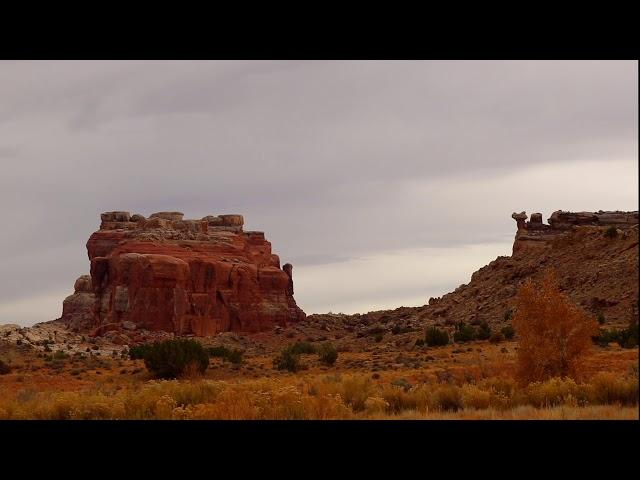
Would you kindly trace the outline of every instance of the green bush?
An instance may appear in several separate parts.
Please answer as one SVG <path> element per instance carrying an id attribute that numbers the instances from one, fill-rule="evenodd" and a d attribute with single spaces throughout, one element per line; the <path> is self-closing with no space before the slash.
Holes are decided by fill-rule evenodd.
<path id="1" fill-rule="evenodd" d="M 617 343 L 624 348 L 634 348 L 638 346 L 638 324 L 634 323 L 625 329 L 621 330 L 613 329 L 608 330 L 606 329 L 601 329 L 599 335 L 593 338 L 594 342 L 602 346 L 605 346 L 613 342 Z"/>
<path id="2" fill-rule="evenodd" d="M 617 229 L 616 227 L 612 226 L 608 227 L 604 233 L 604 236 L 609 239 L 611 239 L 616 238 L 618 234 Z"/>
<path id="3" fill-rule="evenodd" d="M 620 332 L 620 340 L 619 344 L 624 348 L 634 348 L 638 346 L 639 332 L 639 328 L 637 323 L 631 325 L 627 328 L 621 331 Z"/>
<path id="4" fill-rule="evenodd" d="M 429 346 L 436 346 L 447 345 L 449 342 L 449 333 L 445 330 L 441 330 L 434 326 L 432 326 L 426 330 L 425 337 L 425 343 Z"/>
<path id="5" fill-rule="evenodd" d="M 472 341 L 476 339 L 476 332 L 475 328 L 463 322 L 461 322 L 456 325 L 456 330 L 454 333 L 454 341 L 457 343 L 463 343 L 468 341 Z"/>
<path id="6" fill-rule="evenodd" d="M 298 341 L 289 347 L 293 353 L 300 355 L 301 354 L 312 354 L 316 353 L 316 349 L 311 343 L 304 341 Z"/>
<path id="7" fill-rule="evenodd" d="M 238 349 L 232 349 L 226 358 L 230 363 L 235 364 L 241 364 L 243 361 L 243 356 L 244 352 L 242 350 Z"/>
<path id="8" fill-rule="evenodd" d="M 488 340 L 491 336 L 492 332 L 490 327 L 488 323 L 484 321 L 480 323 L 480 324 L 477 331 L 476 338 L 479 340 Z"/>
<path id="9" fill-rule="evenodd" d="M 338 357 L 338 353 L 336 349 L 333 344 L 329 343 L 325 343 L 320 346 L 317 350 L 318 355 L 321 362 L 326 365 L 330 366 L 334 365 Z"/>
<path id="10" fill-rule="evenodd" d="M 591 339 L 600 346 L 606 346 L 612 342 L 618 342 L 619 338 L 618 330 L 613 329 L 609 330 L 605 329 L 600 329 L 599 334 Z"/>
<path id="11" fill-rule="evenodd" d="M 141 345 L 130 347 L 128 354 L 129 354 L 129 358 L 133 360 L 138 359 L 144 359 L 145 355 L 149 350 L 150 346 L 150 344 L 144 344 L 142 345 Z"/>
<path id="12" fill-rule="evenodd" d="M 228 361 L 234 364 L 241 364 L 243 360 L 243 351 L 239 349 L 230 349 L 224 346 L 216 346 L 214 347 L 210 347 L 206 350 L 209 356 L 212 357 L 222 358 L 224 361 Z"/>
<path id="13" fill-rule="evenodd" d="M 57 360 L 61 360 L 69 358 L 69 355 L 64 352 L 65 351 L 59 350 L 53 354 L 53 358 Z"/>
<path id="14" fill-rule="evenodd" d="M 398 325 L 394 325 L 391 330 L 392 334 L 395 335 L 406 333 L 412 331 L 412 329 L 408 327 Z"/>
<path id="15" fill-rule="evenodd" d="M 504 326 L 500 331 L 505 338 L 505 339 L 509 340 L 513 339 L 514 335 L 515 335 L 515 331 L 512 325 L 508 325 Z"/>
<path id="16" fill-rule="evenodd" d="M 274 368 L 278 370 L 286 370 L 290 372 L 297 372 L 300 368 L 300 355 L 292 350 L 292 346 L 289 346 L 284 349 L 281 352 L 273 361 Z"/>
<path id="17" fill-rule="evenodd" d="M 162 378 L 175 378 L 186 373 L 204 373 L 209 363 L 209 358 L 205 350 L 199 342 L 189 339 L 173 339 L 149 345 L 144 355 L 144 359 L 145 365 L 149 371 L 157 377 Z"/>

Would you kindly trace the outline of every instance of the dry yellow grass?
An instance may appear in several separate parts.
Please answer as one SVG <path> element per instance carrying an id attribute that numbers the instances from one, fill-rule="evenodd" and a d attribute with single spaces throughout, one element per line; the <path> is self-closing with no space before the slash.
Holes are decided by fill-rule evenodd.
<path id="1" fill-rule="evenodd" d="M 148 381 L 127 386 L 104 385 L 72 391 L 39 391 L 24 389 L 11 396 L 3 396 L 0 400 L 0 418 L 5 419 L 335 419 L 410 418 L 434 419 L 443 418 L 559 419 L 566 418 L 638 418 L 638 379 L 632 376 L 621 378 L 612 374 L 600 374 L 590 383 L 578 384 L 569 379 L 555 379 L 521 388 L 511 379 L 489 378 L 475 384 L 433 383 L 418 384 L 375 382 L 367 375 L 349 374 L 345 375 L 295 376 L 237 381 L 194 380 L 188 381 Z"/>
<path id="2" fill-rule="evenodd" d="M 319 364 L 314 356 L 302 357 L 308 369 L 294 374 L 271 369 L 271 356 L 263 354 L 247 356 L 242 366 L 234 366 L 214 360 L 203 378 L 190 380 L 156 381 L 151 379 L 142 361 L 114 358 L 68 358 L 59 364 L 36 357 L 14 357 L 12 373 L 0 376 L 0 419 L 414 419 L 591 419 L 638 418 L 638 349 L 597 348 L 586 364 L 586 375 L 583 383 L 557 378 L 523 387 L 514 382 L 515 345 L 512 341 L 494 345 L 487 342 L 473 342 L 462 346 L 450 346 L 414 351 L 374 348 L 369 351 L 341 352 L 336 366 L 328 368 Z"/>

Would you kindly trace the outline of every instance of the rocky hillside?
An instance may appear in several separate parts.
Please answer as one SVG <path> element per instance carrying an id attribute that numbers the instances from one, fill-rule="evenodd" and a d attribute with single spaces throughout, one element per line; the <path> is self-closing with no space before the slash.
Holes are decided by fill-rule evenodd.
<path id="1" fill-rule="evenodd" d="M 469 283 L 461 285 L 454 291 L 439 298 L 430 298 L 427 305 L 419 307 L 402 307 L 392 310 L 373 312 L 362 315 L 311 315 L 308 320 L 365 331 L 375 324 L 380 328 L 397 330 L 422 328 L 428 325 L 452 325 L 457 322 L 478 323 L 484 320 L 497 327 L 508 321 L 518 286 L 528 278 L 538 279 L 547 268 L 555 268 L 561 283 L 561 287 L 575 302 L 594 315 L 603 314 L 608 326 L 626 326 L 630 320 L 638 317 L 638 212 L 581 212 L 577 213 L 558 211 L 552 214 L 548 225 L 543 223 L 541 214 L 533 213 L 529 222 L 525 212 L 512 215 L 518 226 L 512 255 L 499 257 L 473 274 Z"/>

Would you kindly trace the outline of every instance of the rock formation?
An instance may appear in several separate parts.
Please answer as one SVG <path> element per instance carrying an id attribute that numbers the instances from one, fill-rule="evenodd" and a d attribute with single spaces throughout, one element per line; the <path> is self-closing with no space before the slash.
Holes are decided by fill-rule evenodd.
<path id="1" fill-rule="evenodd" d="M 533 213 L 528 223 L 526 212 L 513 213 L 512 217 L 517 223 L 517 231 L 513 248 L 514 254 L 527 248 L 544 246 L 560 235 L 566 234 L 581 226 L 613 227 L 624 229 L 638 224 L 638 212 L 623 212 L 619 211 L 611 212 L 600 211 L 596 212 L 571 212 L 559 210 L 552 213 L 548 221 L 548 225 L 542 223 L 542 213 Z"/>
<path id="2" fill-rule="evenodd" d="M 94 334 L 101 334 L 111 330 L 140 328 L 166 331 L 181 335 L 207 336 L 223 331 L 256 332 L 298 321 L 306 317 L 293 298 L 292 266 L 288 263 L 281 270 L 279 257 L 271 252 L 271 245 L 261 232 L 243 230 L 244 218 L 240 215 L 207 216 L 199 220 L 184 220 L 181 212 L 157 212 L 148 217 L 119 211 L 102 213 L 100 230 L 92 234 L 87 243 L 91 275 L 80 277 L 76 283 L 75 293 L 64 301 L 62 321 L 76 330 L 93 329 Z"/>
<path id="3" fill-rule="evenodd" d="M 62 317 L 70 328 L 77 330 L 88 327 L 93 315 L 93 308 L 95 301 L 95 297 L 93 293 L 91 278 L 89 275 L 83 275 L 76 280 L 74 287 L 74 293 L 66 298 L 63 303 L 63 310 Z"/>

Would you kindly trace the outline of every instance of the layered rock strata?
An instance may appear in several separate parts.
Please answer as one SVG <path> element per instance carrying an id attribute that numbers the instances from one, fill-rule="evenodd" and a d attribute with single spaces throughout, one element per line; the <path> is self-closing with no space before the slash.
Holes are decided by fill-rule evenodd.
<path id="1" fill-rule="evenodd" d="M 584 226 L 613 227 L 622 230 L 638 225 L 638 212 L 607 211 L 589 212 L 571 212 L 559 210 L 552 213 L 547 224 L 542 223 L 542 213 L 533 213 L 528 222 L 526 212 L 513 213 L 512 217 L 517 223 L 517 230 L 513 248 L 514 254 L 528 248 L 543 247 L 560 235 L 567 234 L 574 231 L 579 227 Z"/>

